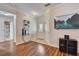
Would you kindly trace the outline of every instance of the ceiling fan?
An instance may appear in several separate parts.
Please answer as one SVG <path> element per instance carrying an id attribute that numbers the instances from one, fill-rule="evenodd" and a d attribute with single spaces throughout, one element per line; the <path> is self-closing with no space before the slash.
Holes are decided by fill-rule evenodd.
<path id="1" fill-rule="evenodd" d="M 47 7 L 51 5 L 52 4 L 48 3 L 43 6 Z"/>

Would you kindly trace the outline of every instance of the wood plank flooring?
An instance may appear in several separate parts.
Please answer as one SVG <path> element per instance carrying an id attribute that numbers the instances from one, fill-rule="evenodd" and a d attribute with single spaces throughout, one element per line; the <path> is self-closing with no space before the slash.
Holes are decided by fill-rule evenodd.
<path id="1" fill-rule="evenodd" d="M 17 45 L 16 48 L 16 55 L 21 56 L 67 56 L 68 54 L 61 52 L 60 52 L 58 48 L 49 46 L 44 44 L 39 43 L 31 41 L 30 42 L 23 44 Z"/>
<path id="2" fill-rule="evenodd" d="M 13 42 L 10 41 L 6 42 L 0 43 L 0 56 L 16 56 L 14 55 L 19 56 L 68 56 L 68 54 L 61 52 L 60 52 L 58 48 L 49 46 L 44 44 L 39 43 L 31 41 L 30 42 L 18 45 L 15 47 L 15 43 Z"/>
<path id="3" fill-rule="evenodd" d="M 7 41 L 3 42 L 0 42 L 0 56 L 14 56 L 15 55 L 15 51 L 17 50 L 15 50 L 16 46 L 15 48 L 15 42 L 11 41 Z"/>

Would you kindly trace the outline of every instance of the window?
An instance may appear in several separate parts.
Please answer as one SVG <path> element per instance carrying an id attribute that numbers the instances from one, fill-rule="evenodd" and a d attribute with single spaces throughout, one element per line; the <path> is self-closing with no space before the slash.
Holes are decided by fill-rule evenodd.
<path id="1" fill-rule="evenodd" d="M 39 32 L 43 32 L 43 24 L 39 24 Z"/>

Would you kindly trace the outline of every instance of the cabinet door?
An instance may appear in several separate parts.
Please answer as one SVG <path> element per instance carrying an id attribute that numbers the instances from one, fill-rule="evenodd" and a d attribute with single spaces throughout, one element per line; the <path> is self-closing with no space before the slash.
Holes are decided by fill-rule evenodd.
<path id="1" fill-rule="evenodd" d="M 67 40 L 61 39 L 60 37 L 59 42 L 59 50 L 63 52 L 67 52 Z"/>
<path id="2" fill-rule="evenodd" d="M 68 43 L 68 53 L 73 55 L 77 55 L 77 41 L 71 40 L 69 40 Z"/>

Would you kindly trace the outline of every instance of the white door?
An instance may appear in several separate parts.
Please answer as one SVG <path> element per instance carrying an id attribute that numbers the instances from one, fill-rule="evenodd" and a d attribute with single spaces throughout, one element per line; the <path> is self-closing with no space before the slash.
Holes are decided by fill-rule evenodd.
<path id="1" fill-rule="evenodd" d="M 15 39 L 13 37 L 13 22 L 11 21 L 6 20 L 5 22 L 4 20 L 4 40 L 6 41 Z"/>
<path id="2" fill-rule="evenodd" d="M 2 15 L 0 15 L 0 42 L 4 42 L 5 41 L 14 39 L 13 38 L 13 22 L 11 16 L 10 18 L 6 16 Z"/>

